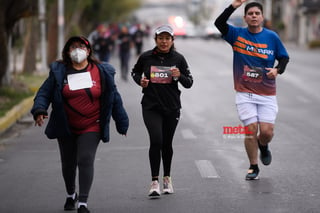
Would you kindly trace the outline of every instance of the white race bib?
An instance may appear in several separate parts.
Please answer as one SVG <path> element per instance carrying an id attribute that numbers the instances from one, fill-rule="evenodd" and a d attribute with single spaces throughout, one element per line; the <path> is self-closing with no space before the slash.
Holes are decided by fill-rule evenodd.
<path id="1" fill-rule="evenodd" d="M 77 90 L 81 89 L 90 88 L 93 86 L 92 79 L 90 73 L 91 72 L 83 72 L 81 73 L 71 74 L 67 76 L 67 78 L 70 90 Z"/>

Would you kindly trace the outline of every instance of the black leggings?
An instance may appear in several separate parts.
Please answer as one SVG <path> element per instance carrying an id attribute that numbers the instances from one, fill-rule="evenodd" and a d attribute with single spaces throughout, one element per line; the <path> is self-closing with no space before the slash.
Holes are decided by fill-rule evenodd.
<path id="1" fill-rule="evenodd" d="M 90 132 L 84 134 L 75 136 L 68 138 L 59 138 L 58 140 L 60 152 L 62 167 L 62 173 L 65 183 L 67 193 L 71 195 L 75 192 L 75 186 L 76 170 L 78 166 L 79 172 L 79 202 L 87 202 L 88 197 L 91 186 L 93 181 L 94 171 L 94 163 L 96 152 L 100 139 L 100 134 L 96 132 Z"/>
<path id="2" fill-rule="evenodd" d="M 144 122 L 148 131 L 150 140 L 149 157 L 151 169 L 151 173 L 152 177 L 158 177 L 160 168 L 161 158 L 162 156 L 164 174 L 162 176 L 170 176 L 172 158 L 173 154 L 172 142 L 175 131 L 179 120 L 180 114 L 179 110 L 169 113 L 164 113 L 160 111 L 152 110 L 143 110 L 143 116 Z"/>

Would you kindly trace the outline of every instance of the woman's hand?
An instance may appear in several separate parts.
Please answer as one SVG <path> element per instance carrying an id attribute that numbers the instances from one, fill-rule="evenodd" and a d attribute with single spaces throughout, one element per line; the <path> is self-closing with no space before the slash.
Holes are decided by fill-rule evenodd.
<path id="1" fill-rule="evenodd" d="M 181 74 L 180 70 L 176 67 L 172 68 L 171 67 L 172 77 L 178 79 L 181 75 Z"/>
<path id="2" fill-rule="evenodd" d="M 149 82 L 149 80 L 145 77 L 143 77 L 140 81 L 140 83 L 141 87 L 146 88 L 148 86 Z"/>
<path id="3" fill-rule="evenodd" d="M 44 123 L 44 119 L 48 118 L 48 116 L 46 115 L 38 115 L 35 121 L 35 126 L 42 126 Z"/>

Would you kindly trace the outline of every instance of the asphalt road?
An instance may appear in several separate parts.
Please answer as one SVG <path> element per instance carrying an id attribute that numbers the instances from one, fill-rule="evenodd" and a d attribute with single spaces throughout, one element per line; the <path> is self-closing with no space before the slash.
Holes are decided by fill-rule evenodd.
<path id="1" fill-rule="evenodd" d="M 176 48 L 186 57 L 194 77 L 194 86 L 190 89 L 182 89 L 182 116 L 174 140 L 174 156 L 172 170 L 175 194 L 164 196 L 156 200 L 148 199 L 147 194 L 150 182 L 150 175 L 148 159 L 148 136 L 142 120 L 140 103 L 141 89 L 130 79 L 127 83 L 120 80 L 120 73 L 115 77 L 130 118 L 130 128 L 126 138 L 117 134 L 112 123 L 111 134 L 111 142 L 107 144 L 100 144 L 95 163 L 95 177 L 89 200 L 90 211 L 99 213 L 110 212 L 123 213 L 127 212 L 142 213 L 152 212 L 199 213 L 312 213 L 320 212 L 320 193 L 319 178 L 320 146 L 318 136 L 320 128 L 319 120 L 320 116 L 319 109 L 320 100 L 319 87 L 320 50 L 307 50 L 288 45 L 288 49 L 291 59 L 286 72 L 278 78 L 278 93 L 279 113 L 275 128 L 275 136 L 270 147 L 273 154 L 273 163 L 267 167 L 260 165 L 260 181 L 245 181 L 244 177 L 249 166 L 243 144 L 242 135 L 223 135 L 223 127 L 230 126 L 235 127 L 241 125 L 236 113 L 232 76 L 232 54 L 231 47 L 221 40 L 176 39 Z M 47 140 L 43 133 L 44 128 L 35 127 L 30 123 L 17 125 L 9 136 L 0 140 L 0 212 L 7 213 L 36 212 L 63 212 L 63 204 L 65 200 L 65 194 L 56 142 Z M 115 56 L 111 62 L 118 70 L 118 60 Z M 137 58 L 132 56 L 131 62 L 132 66 Z M 153 43 L 149 41 L 146 46 L 151 47 Z"/>

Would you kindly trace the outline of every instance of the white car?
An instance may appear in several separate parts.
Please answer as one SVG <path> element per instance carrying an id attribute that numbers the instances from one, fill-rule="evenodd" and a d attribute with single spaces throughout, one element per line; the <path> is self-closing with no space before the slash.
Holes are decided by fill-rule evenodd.
<path id="1" fill-rule="evenodd" d="M 203 37 L 206 38 L 212 38 L 217 39 L 221 38 L 221 33 L 214 24 L 215 23 L 211 22 L 209 23 L 205 26 L 204 31 Z"/>

